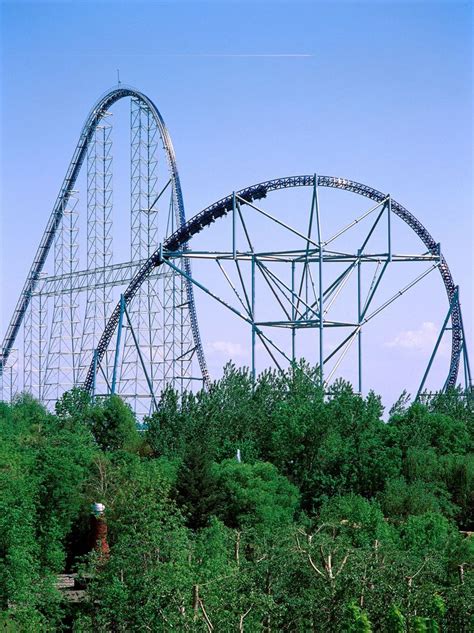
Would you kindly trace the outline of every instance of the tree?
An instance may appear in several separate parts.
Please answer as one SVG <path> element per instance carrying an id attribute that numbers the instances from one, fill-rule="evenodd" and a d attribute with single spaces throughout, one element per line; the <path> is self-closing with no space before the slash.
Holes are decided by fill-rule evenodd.
<path id="1" fill-rule="evenodd" d="M 161 477 L 160 471 L 152 461 L 135 458 L 122 463 L 115 475 L 120 479 L 120 486 L 113 509 L 108 517 L 111 548 L 109 563 L 98 566 L 94 554 L 90 559 L 88 574 L 92 576 L 88 589 L 91 608 L 88 614 L 91 626 L 105 631 L 114 630 L 126 631 L 179 629 L 187 626 L 192 619 L 191 600 L 192 580 L 189 563 L 190 547 L 187 530 L 183 527 L 183 520 L 170 498 L 168 482 Z"/>
<path id="2" fill-rule="evenodd" d="M 216 505 L 216 513 L 229 527 L 238 528 L 254 526 L 270 529 L 283 523 L 291 523 L 299 503 L 299 496 L 297 488 L 278 472 L 274 465 L 266 462 L 240 463 L 235 460 L 227 459 L 214 466 L 213 470 L 218 491 L 218 499 Z"/>
<path id="3" fill-rule="evenodd" d="M 212 464 L 202 446 L 197 442 L 189 448 L 179 469 L 177 476 L 175 497 L 178 506 L 182 511 L 186 519 L 187 526 L 195 530 L 207 526 L 210 517 L 215 511 L 218 483 L 212 468 Z"/>
<path id="4" fill-rule="evenodd" d="M 118 396 L 114 395 L 98 401 L 89 409 L 87 422 L 90 427 L 96 441 L 102 450 L 107 451 L 112 451 L 122 449 L 130 451 L 137 451 L 141 442 L 135 418 L 129 405 L 125 404 Z"/>

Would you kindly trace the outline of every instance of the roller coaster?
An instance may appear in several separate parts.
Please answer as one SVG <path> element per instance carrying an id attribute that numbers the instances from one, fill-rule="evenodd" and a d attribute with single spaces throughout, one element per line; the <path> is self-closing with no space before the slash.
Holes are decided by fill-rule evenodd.
<path id="1" fill-rule="evenodd" d="M 435 271 L 439 273 L 446 299 L 440 328 L 419 383 L 418 396 L 425 392 L 434 366 L 445 363 L 447 339 L 451 342 L 442 382 L 433 386 L 439 390 L 457 385 L 460 365 L 465 389 L 471 390 L 472 382 L 459 294 L 439 244 L 416 217 L 388 194 L 345 178 L 312 174 L 273 179 L 235 191 L 187 219 L 174 149 L 162 116 L 150 98 L 132 87 L 120 86 L 102 96 L 89 113 L 4 338 L 0 356 L 1 398 L 8 400 L 24 390 L 50 405 L 66 390 L 79 385 L 96 395 L 119 393 L 139 415 L 147 415 L 157 407 L 160 393 L 168 384 L 181 391 L 211 384 L 197 313 L 220 324 L 228 318 L 227 333 L 239 323 L 250 333 L 249 363 L 252 374 L 267 367 L 282 371 L 297 359 L 300 339 L 303 351 L 313 350 L 322 386 L 328 389 L 348 360 L 354 365 L 354 382 L 362 393 L 365 337 L 373 322 Z M 114 226 L 112 127 L 112 106 L 122 100 L 130 100 L 129 216 L 122 215 L 120 235 L 129 234 L 130 257 L 113 258 Z M 321 192 L 328 190 L 352 194 L 347 212 L 340 212 L 342 200 L 326 218 L 322 213 Z M 286 198 L 272 203 L 276 211 L 269 212 L 267 203 L 276 193 L 309 191 L 308 205 Z M 417 248 L 402 254 L 396 246 L 415 237 Z M 355 202 L 365 198 L 371 201 L 370 208 L 352 215 Z M 425 266 L 414 278 L 403 277 L 408 267 Z M 442 287 L 436 289 L 436 306 L 441 306 Z M 195 294 L 205 297 L 208 302 L 197 306 Z M 345 315 L 333 314 L 337 306 L 345 308 Z M 351 297 L 344 302 L 339 298 L 349 291 Z M 78 193 L 83 190 L 87 193 L 83 202 Z M 210 228 L 219 219 L 219 229 Z"/>

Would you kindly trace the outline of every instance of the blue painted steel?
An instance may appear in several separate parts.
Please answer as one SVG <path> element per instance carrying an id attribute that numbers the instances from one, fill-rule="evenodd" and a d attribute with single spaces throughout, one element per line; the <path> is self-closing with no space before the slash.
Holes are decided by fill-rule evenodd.
<path id="1" fill-rule="evenodd" d="M 362 313 L 361 296 L 361 262 L 360 257 L 362 252 L 359 248 L 358 253 L 359 258 L 357 264 L 357 277 L 358 299 L 358 322 L 359 328 L 357 336 L 358 336 L 358 390 L 361 395 L 362 391 L 362 353 L 361 326 Z"/>
<path id="2" fill-rule="evenodd" d="M 319 371 L 321 388 L 324 384 L 324 351 L 323 347 L 324 329 L 324 300 L 323 277 L 323 263 L 324 259 L 323 254 L 323 246 L 321 230 L 321 222 L 319 206 L 318 191 L 318 179 L 316 173 L 313 179 L 314 201 L 316 214 L 319 252 L 319 304 L 318 308 L 319 312 Z"/>
<path id="3" fill-rule="evenodd" d="M 251 355 L 251 365 L 252 377 L 255 382 L 256 376 L 255 351 L 256 341 L 255 309 L 255 296 L 256 292 L 255 283 L 255 257 L 256 256 L 252 255 L 251 266 L 251 305 L 252 327 L 251 348 L 252 346 Z"/>
<path id="4" fill-rule="evenodd" d="M 158 407 L 154 392 L 152 383 L 147 371 L 145 363 L 135 333 L 131 320 L 126 307 L 125 303 L 121 299 L 121 303 L 123 306 L 123 310 L 127 320 L 137 352 L 147 383 L 150 393 L 152 399 L 155 406 L 155 411 Z"/>
<path id="5" fill-rule="evenodd" d="M 417 393 L 416 399 L 419 399 L 424 387 L 427 378 L 431 368 L 443 336 L 446 330 L 447 325 L 452 312 L 455 305 L 458 305 L 458 287 L 456 287 L 455 292 L 450 304 L 449 309 L 446 316 L 434 348 L 429 360 L 428 365 L 423 376 L 420 386 Z"/>
<path id="6" fill-rule="evenodd" d="M 176 251 L 190 240 L 194 236 L 210 225 L 216 220 L 228 214 L 233 209 L 233 195 L 231 194 L 206 208 L 197 214 L 172 234 L 163 245 L 164 251 Z M 313 174 L 281 178 L 260 183 L 235 192 L 242 204 L 263 198 L 271 191 L 294 187 L 313 187 L 315 180 Z M 387 195 L 366 185 L 351 180 L 328 176 L 317 176 L 317 186 L 340 189 L 364 196 L 380 203 L 386 199 Z M 463 340 L 462 337 L 460 305 L 455 305 L 451 313 L 452 335 L 451 361 L 446 384 L 453 387 L 456 383 Z M 432 255 L 439 255 L 438 245 L 422 223 L 398 202 L 391 197 L 391 211 L 406 223 L 418 236 Z M 143 265 L 129 285 L 124 295 L 127 306 L 133 298 L 143 282 L 152 271 L 163 263 L 163 257 L 158 249 Z M 121 306 L 117 305 L 110 318 L 99 342 L 99 353 L 101 357 L 105 354 L 118 322 Z M 445 257 L 441 255 L 439 269 L 450 304 L 455 291 L 455 285 Z M 84 385 L 86 389 L 91 390 L 93 368 L 91 364 Z"/>
<path id="7" fill-rule="evenodd" d="M 114 361 L 112 381 L 111 389 L 111 393 L 114 394 L 116 385 L 118 364 L 119 355 L 120 349 L 120 345 L 125 307 L 125 303 L 123 293 L 120 298 L 120 313 L 118 326 L 117 333 L 117 338 L 115 354 Z"/>

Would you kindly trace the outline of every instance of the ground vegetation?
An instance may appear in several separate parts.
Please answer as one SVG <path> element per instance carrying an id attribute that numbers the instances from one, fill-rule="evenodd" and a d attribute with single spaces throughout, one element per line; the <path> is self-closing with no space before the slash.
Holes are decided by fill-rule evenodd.
<path id="1" fill-rule="evenodd" d="M 343 380 L 334 385 L 329 396 L 319 388 L 317 370 L 302 363 L 284 373 L 263 372 L 254 383 L 248 371 L 227 365 L 223 377 L 208 390 L 181 395 L 169 388 L 162 394 L 158 411 L 138 426 L 130 408 L 117 396 L 93 400 L 80 389 L 66 393 L 51 413 L 25 393 L 10 404 L 0 403 L 0 623 L 6 631 L 128 632 L 133 631 L 310 631 L 465 632 L 474 630 L 474 405 L 457 389 L 422 402 L 410 402 L 405 393 L 385 416 L 379 396 L 371 393 L 362 398 Z M 105 504 L 110 554 L 106 559 L 90 546 L 91 505 L 94 501 Z M 71 604 L 57 585 L 58 574 L 75 573 L 85 587 L 82 601 Z"/>

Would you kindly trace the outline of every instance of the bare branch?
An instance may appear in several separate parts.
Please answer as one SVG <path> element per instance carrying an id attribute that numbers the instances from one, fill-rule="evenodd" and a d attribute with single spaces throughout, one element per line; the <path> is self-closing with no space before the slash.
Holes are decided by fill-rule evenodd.
<path id="1" fill-rule="evenodd" d="M 312 568 L 322 577 L 324 578 L 325 576 L 323 572 L 317 567 L 312 559 L 311 555 L 308 552 L 308 559 Z"/>
<path id="2" fill-rule="evenodd" d="M 339 568 L 335 576 L 336 577 L 341 573 L 350 555 L 350 552 L 348 551 L 343 559 Z"/>
<path id="3" fill-rule="evenodd" d="M 248 607 L 250 608 L 244 613 L 240 616 L 239 627 L 239 633 L 243 633 L 244 632 L 244 628 L 243 623 L 244 619 L 248 614 L 251 611 L 252 607 Z"/>
<path id="4" fill-rule="evenodd" d="M 201 608 L 206 624 L 208 628 L 208 631 L 213 631 L 214 628 L 209 618 L 205 609 L 201 598 L 199 598 L 199 604 Z"/>
<path id="5" fill-rule="evenodd" d="M 194 619 L 198 618 L 197 617 L 198 610 L 199 606 L 199 584 L 198 586 L 197 584 L 193 586 L 193 598 L 192 603 L 194 614 Z"/>
<path id="6" fill-rule="evenodd" d="M 422 570 L 430 559 L 428 556 L 423 562 L 419 569 L 411 576 L 407 576 L 407 578 L 408 586 L 411 587 L 412 585 L 413 580 Z"/>
<path id="7" fill-rule="evenodd" d="M 328 554 L 327 561 L 327 569 L 329 577 L 331 581 L 334 580 L 333 570 L 332 563 L 332 555 L 330 554 Z"/>
<path id="8" fill-rule="evenodd" d="M 237 565 L 240 565 L 240 542 L 241 532 L 237 531 L 236 535 L 235 550 L 235 558 Z"/>

